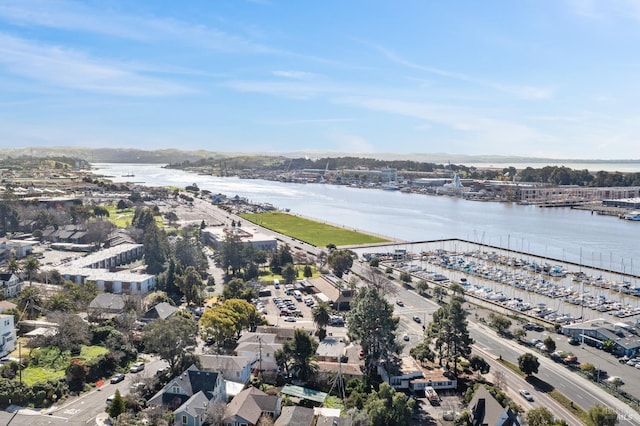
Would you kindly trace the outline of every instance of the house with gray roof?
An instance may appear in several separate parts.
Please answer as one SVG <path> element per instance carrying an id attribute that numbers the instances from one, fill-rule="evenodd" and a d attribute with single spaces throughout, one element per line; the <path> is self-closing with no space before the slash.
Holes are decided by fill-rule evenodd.
<path id="1" fill-rule="evenodd" d="M 276 419 L 280 416 L 282 399 L 274 395 L 269 395 L 254 387 L 250 387 L 237 394 L 227 406 L 222 423 L 227 426 L 239 426 L 256 425 L 262 416 L 267 416 Z"/>
<path id="2" fill-rule="evenodd" d="M 174 417 L 175 421 L 174 424 L 188 426 L 202 426 L 206 419 L 208 406 L 210 402 L 205 392 L 201 391 L 195 394 L 174 411 Z"/>
<path id="3" fill-rule="evenodd" d="M 485 386 L 482 385 L 478 387 L 471 400 L 468 407 L 472 415 L 472 426 L 520 426 L 521 424 L 516 414 L 509 407 L 505 408 L 501 406 L 499 402 L 492 396 Z"/>
<path id="4" fill-rule="evenodd" d="M 209 401 L 223 401 L 226 397 L 224 383 L 222 379 L 222 375 L 216 372 L 208 372 L 199 370 L 194 364 L 178 376 L 169 381 L 166 386 L 162 389 L 148 401 L 148 405 L 161 406 L 173 409 L 181 406 L 197 393 L 203 392 Z"/>
<path id="5" fill-rule="evenodd" d="M 119 294 L 103 293 L 98 295 L 90 302 L 89 307 L 89 311 L 98 314 L 116 314 L 120 313 L 124 310 L 125 306 L 125 300 L 123 295 Z"/>
<path id="6" fill-rule="evenodd" d="M 278 368 L 275 358 L 275 352 L 284 346 L 280 343 L 275 343 L 276 335 L 268 333 L 244 333 L 238 341 L 238 344 L 235 351 L 237 355 L 248 358 L 254 367 L 263 371 L 276 371 Z"/>
<path id="7" fill-rule="evenodd" d="M 213 355 L 202 354 L 199 355 L 201 370 L 221 373 L 224 379 L 229 381 L 246 384 L 250 379 L 252 368 L 256 361 L 243 356 Z"/>
<path id="8" fill-rule="evenodd" d="M 314 423 L 314 409 L 300 406 L 286 406 L 283 407 L 280 415 L 273 425 L 276 426 L 312 426 Z"/>
<path id="9" fill-rule="evenodd" d="M 3 293 L 5 299 L 16 296 L 17 294 L 21 292 L 22 288 L 23 281 L 16 274 L 10 273 L 0 273 L 0 288 Z"/>
<path id="10" fill-rule="evenodd" d="M 332 362 L 339 362 L 344 355 L 346 346 L 343 340 L 344 339 L 326 338 L 318 344 L 316 351 L 316 355 L 317 361 Z"/>
<path id="11" fill-rule="evenodd" d="M 142 317 L 142 321 L 150 322 L 159 319 L 167 319 L 173 315 L 178 309 L 177 307 L 173 306 L 166 302 L 161 302 L 151 308 L 144 313 Z"/>

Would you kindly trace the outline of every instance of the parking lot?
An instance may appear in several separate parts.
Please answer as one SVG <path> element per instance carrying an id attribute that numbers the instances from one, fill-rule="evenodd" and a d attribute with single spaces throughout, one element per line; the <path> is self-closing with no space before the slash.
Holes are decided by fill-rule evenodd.
<path id="1" fill-rule="evenodd" d="M 315 330 L 316 327 L 313 321 L 312 310 L 320 302 L 311 294 L 301 293 L 297 299 L 292 290 L 287 290 L 284 285 L 280 284 L 277 289 L 273 284 L 267 287 L 271 292 L 270 296 L 260 297 L 257 307 L 263 306 L 262 310 L 269 324 L 281 327 L 295 328 L 299 328 L 307 330 Z M 337 325 L 335 326 L 329 325 L 327 329 L 328 336 L 342 337 L 346 337 L 346 329 L 343 321 L 342 326 Z"/>

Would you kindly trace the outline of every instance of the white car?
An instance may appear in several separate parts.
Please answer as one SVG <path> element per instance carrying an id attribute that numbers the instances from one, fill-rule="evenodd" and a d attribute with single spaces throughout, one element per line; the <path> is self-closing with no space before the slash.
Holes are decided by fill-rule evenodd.
<path id="1" fill-rule="evenodd" d="M 409 335 L 405 333 L 403 336 L 403 340 L 405 341 L 409 341 L 410 339 Z"/>
<path id="2" fill-rule="evenodd" d="M 294 317 L 289 316 L 285 318 L 284 321 L 289 322 L 296 322 L 296 318 Z"/>
<path id="3" fill-rule="evenodd" d="M 131 366 L 130 371 L 132 373 L 136 373 L 141 371 L 144 370 L 145 366 L 146 365 L 142 362 L 137 362 Z"/>
<path id="4" fill-rule="evenodd" d="M 531 402 L 533 401 L 533 397 L 531 393 L 529 391 L 522 389 L 519 392 L 526 400 Z"/>

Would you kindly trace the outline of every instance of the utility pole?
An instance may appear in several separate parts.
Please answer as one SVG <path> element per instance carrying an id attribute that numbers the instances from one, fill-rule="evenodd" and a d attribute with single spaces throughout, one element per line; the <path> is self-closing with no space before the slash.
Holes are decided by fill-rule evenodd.
<path id="1" fill-rule="evenodd" d="M 257 338 L 259 345 L 259 363 L 258 376 L 262 375 L 261 374 L 262 366 L 262 337 L 258 335 Z"/>
<path id="2" fill-rule="evenodd" d="M 22 387 L 22 366 L 21 347 L 21 343 L 18 339 L 17 345 L 18 343 L 18 356 L 19 360 L 18 364 L 19 378 L 19 382 Z"/>

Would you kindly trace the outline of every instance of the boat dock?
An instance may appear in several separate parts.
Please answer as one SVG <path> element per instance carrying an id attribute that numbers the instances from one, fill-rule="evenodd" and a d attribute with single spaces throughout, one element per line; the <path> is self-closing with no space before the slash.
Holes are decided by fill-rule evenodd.
<path id="1" fill-rule="evenodd" d="M 380 246 L 370 248 L 370 252 L 357 250 L 365 258 L 378 257 L 384 265 L 390 266 L 399 272 L 409 272 L 414 278 L 414 282 L 424 280 L 434 285 L 448 287 L 455 282 L 464 288 L 465 296 L 488 303 L 509 313 L 517 313 L 550 323 L 565 324 L 603 317 L 619 320 L 640 315 L 640 285 L 638 276 L 531 254 L 462 240 L 441 240 L 411 244 L 414 250 L 417 246 L 421 251 L 411 252 L 395 249 L 384 252 Z"/>

